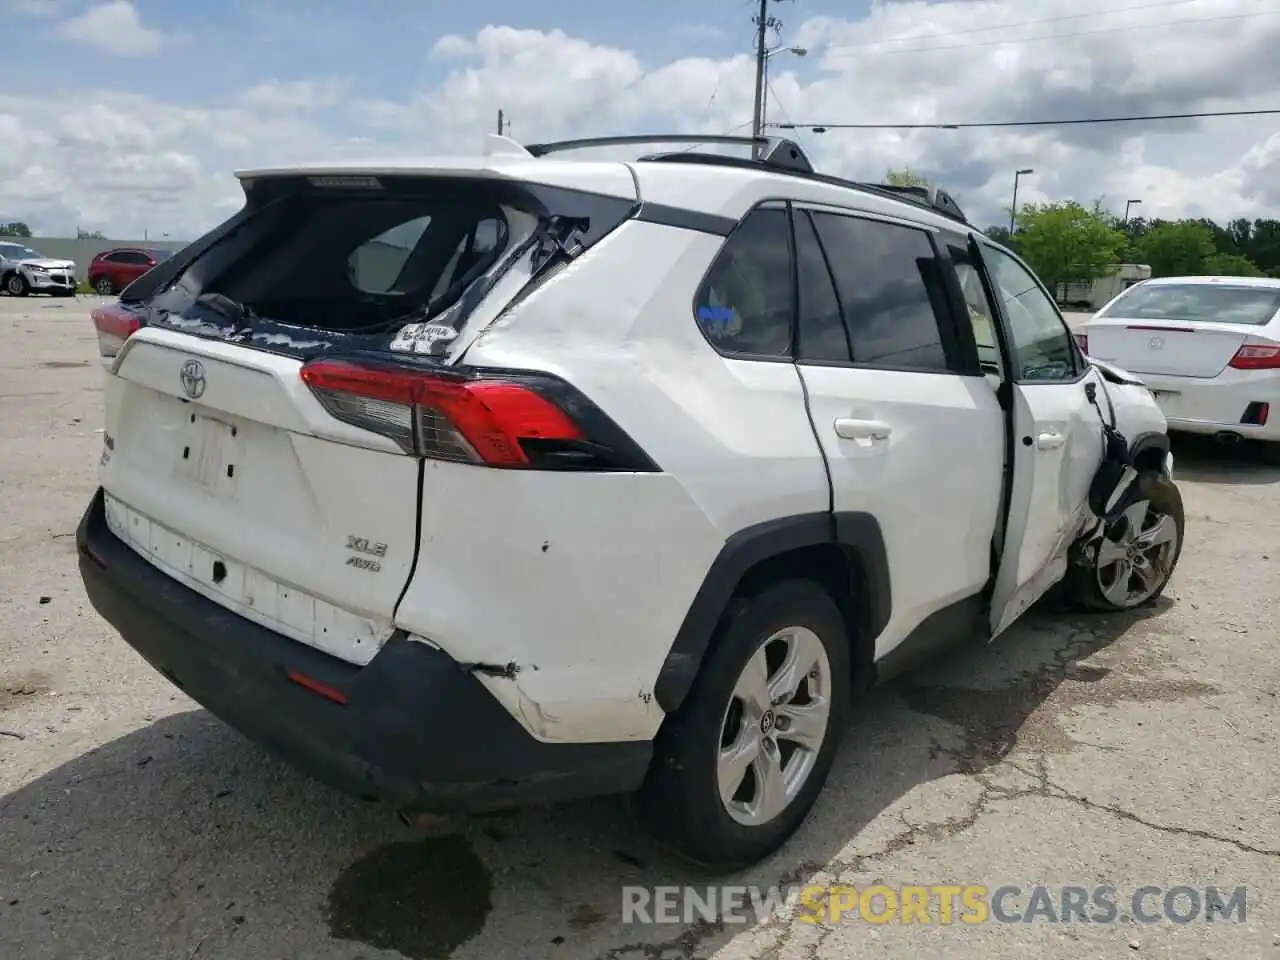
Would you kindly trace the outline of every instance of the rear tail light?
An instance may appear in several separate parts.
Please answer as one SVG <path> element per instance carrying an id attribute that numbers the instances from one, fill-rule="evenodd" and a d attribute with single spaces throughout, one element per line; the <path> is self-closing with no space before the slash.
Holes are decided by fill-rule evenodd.
<path id="1" fill-rule="evenodd" d="M 1072 335 L 1082 354 L 1088 355 L 1088 339 L 1087 334 L 1081 333 L 1073 333 Z"/>
<path id="2" fill-rule="evenodd" d="M 116 303 L 92 309 L 91 317 L 98 336 L 100 353 L 102 357 L 108 358 L 116 356 L 128 337 L 140 328 L 141 322 L 138 316 L 120 304 Z"/>
<path id="3" fill-rule="evenodd" d="M 1261 341 L 1246 341 L 1239 349 L 1229 363 L 1230 367 L 1243 370 L 1280 369 L 1280 344 Z"/>
<path id="4" fill-rule="evenodd" d="M 473 376 L 447 371 L 326 359 L 305 363 L 299 375 L 328 412 L 338 420 L 390 438 L 408 455 L 505 468 L 566 469 L 651 471 L 657 467 L 610 421 L 570 387 L 542 376 Z M 553 391 L 569 396 L 577 417 L 547 396 Z"/>

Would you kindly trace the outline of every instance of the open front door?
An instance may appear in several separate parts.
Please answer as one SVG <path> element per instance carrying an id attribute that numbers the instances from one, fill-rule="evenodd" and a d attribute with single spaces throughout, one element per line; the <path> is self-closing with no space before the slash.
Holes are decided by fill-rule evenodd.
<path id="1" fill-rule="evenodd" d="M 1064 575 L 1068 547 L 1089 520 L 1088 491 L 1103 454 L 1102 423 L 1086 392 L 1086 384 L 1098 382 L 1098 375 L 1082 358 L 1055 303 L 1029 270 L 1013 256 L 986 243 L 979 244 L 988 289 L 996 304 L 1002 342 L 1001 364 L 1011 412 L 1013 437 L 1009 504 L 1001 558 L 991 602 L 991 635 L 1000 634 Z"/>

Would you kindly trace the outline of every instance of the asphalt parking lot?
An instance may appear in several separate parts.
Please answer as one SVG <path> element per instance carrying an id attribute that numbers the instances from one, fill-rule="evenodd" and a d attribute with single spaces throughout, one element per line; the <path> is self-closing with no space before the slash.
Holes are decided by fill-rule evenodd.
<path id="1" fill-rule="evenodd" d="M 1280 470 L 1194 444 L 1174 448 L 1189 526 L 1181 564 L 1165 600 L 1136 616 L 1076 617 L 1048 599 L 996 645 L 958 654 L 874 695 L 862 706 L 813 819 L 783 852 L 737 882 L 1018 886 L 1117 887 L 1121 907 L 1114 922 L 869 923 L 809 924 L 789 915 L 761 925 L 623 923 L 622 887 L 708 883 L 648 844 L 630 823 L 624 802 L 612 800 L 408 829 L 384 810 L 346 799 L 306 780 L 195 707 L 118 639 L 87 605 L 76 569 L 73 532 L 93 489 L 100 450 L 102 382 L 86 299 L 0 298 L 0 955 L 6 959 L 279 960 L 582 958 L 624 960 L 837 958 L 876 953 L 906 958 L 1280 957 L 1280 656 L 1279 652 Z M 1144 887 L 1247 888 L 1245 918 L 1141 921 L 1131 915 L 1129 892 Z"/>

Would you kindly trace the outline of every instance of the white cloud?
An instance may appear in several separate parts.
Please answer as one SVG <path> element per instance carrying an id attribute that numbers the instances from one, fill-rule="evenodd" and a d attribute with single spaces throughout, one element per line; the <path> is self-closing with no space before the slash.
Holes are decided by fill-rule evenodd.
<path id="1" fill-rule="evenodd" d="M 433 58 L 444 60 L 465 58 L 475 53 L 475 46 L 465 38 L 455 34 L 447 34 L 440 37 L 433 46 L 430 53 Z"/>
<path id="2" fill-rule="evenodd" d="M 114 0 L 91 8 L 83 13 L 62 23 L 59 28 L 62 35 L 68 39 L 94 46 L 112 53 L 124 56 L 148 55 L 159 51 L 165 38 L 161 32 L 145 26 L 133 4 L 127 0 Z"/>
<path id="3" fill-rule="evenodd" d="M 334 106 L 341 102 L 349 85 L 346 80 L 339 78 L 322 78 L 318 79 L 282 82 L 272 80 L 251 87 L 242 94 L 241 100 L 246 106 L 271 111 L 298 111 L 323 109 Z"/>
<path id="4" fill-rule="evenodd" d="M 345 156 L 466 152 L 477 148 L 502 107 L 517 139 L 655 131 L 742 131 L 750 121 L 753 66 L 750 55 L 647 60 L 632 50 L 594 43 L 566 32 L 487 26 L 470 36 L 438 39 L 431 55 L 452 60 L 433 84 L 376 99 L 350 93 L 340 80 L 320 77 L 279 83 L 259 74 L 258 84 L 212 107 L 195 107 L 150 96 L 108 91 L 0 99 L 0 216 L 24 218 L 42 230 L 70 230 L 76 223 L 120 237 L 149 228 L 192 237 L 224 215 L 240 195 L 231 170 L 267 163 Z M 1141 11 L 1081 14 L 1075 0 L 1024 0 L 1016 5 L 978 0 L 942 4 L 909 1 L 875 5 L 863 19 L 795 18 L 783 39 L 810 47 L 808 58 L 778 57 L 771 62 L 769 117 L 773 121 L 922 122 L 1092 117 L 1270 107 L 1280 101 L 1280 16 L 1257 16 L 1257 0 L 1198 0 Z M 1033 167 L 1037 174 L 1021 181 L 1020 201 L 1106 198 L 1118 211 L 1127 199 L 1142 199 L 1146 216 L 1280 217 L 1280 117 L 1167 123 L 941 131 L 855 130 L 797 135 L 821 169 L 860 179 L 879 179 L 887 168 L 908 166 L 950 188 L 978 224 L 1002 222 L 1016 168 Z"/>

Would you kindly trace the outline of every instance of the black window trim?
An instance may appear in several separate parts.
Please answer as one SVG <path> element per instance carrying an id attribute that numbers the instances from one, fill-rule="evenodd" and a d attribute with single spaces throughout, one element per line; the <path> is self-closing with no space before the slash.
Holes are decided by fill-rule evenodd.
<path id="1" fill-rule="evenodd" d="M 799 366 L 852 366 L 853 340 L 847 316 L 836 285 L 830 259 L 812 214 L 812 210 L 801 205 L 789 205 L 792 235 L 793 267 L 795 298 L 793 321 L 794 334 L 792 348 L 793 361 Z M 798 241 L 795 230 L 796 215 L 803 215 L 809 224 L 821 255 L 825 270 L 837 308 L 850 361 L 819 360 L 800 357 L 800 287 L 798 253 Z"/>
<path id="2" fill-rule="evenodd" d="M 957 336 L 964 361 L 971 361 L 971 371 L 961 375 L 986 378 L 978 355 L 976 339 L 968 313 L 967 303 L 950 249 L 954 247 L 963 251 L 976 272 L 992 313 L 993 333 L 997 341 L 996 347 L 1000 354 L 1003 369 L 1007 371 L 1012 365 L 1008 336 L 998 314 L 998 307 L 991 284 L 971 236 L 963 232 L 945 230 L 939 232 L 937 240 L 944 264 L 945 281 L 951 303 L 951 309 L 957 320 Z"/>
<path id="3" fill-rule="evenodd" d="M 824 213 L 837 216 L 844 216 L 918 230 L 924 234 L 934 254 L 934 260 L 941 272 L 947 302 L 946 315 L 940 316 L 935 306 L 933 311 L 946 364 L 946 369 L 908 365 L 871 362 L 800 359 L 796 354 L 799 336 L 793 336 L 793 354 L 797 365 L 812 367 L 835 367 L 845 369 L 860 369 L 945 376 L 973 376 L 973 365 L 966 366 L 966 358 L 954 303 L 950 295 L 950 284 L 945 275 L 949 272 L 949 263 L 941 254 L 936 240 L 940 227 L 871 212 L 808 201 L 798 201 L 792 204 L 795 209 L 810 213 Z M 845 318 L 844 305 L 840 303 L 837 286 L 837 300 L 848 338 L 852 344 L 852 333 Z M 830 262 L 815 221 L 814 226 L 834 283 L 834 274 L 830 267 Z M 795 242 L 793 228 L 792 256 L 795 260 Z M 793 327 L 798 327 L 798 312 L 793 319 Z M 976 348 L 973 358 L 976 365 Z"/>
<path id="4" fill-rule="evenodd" d="M 1007 379 L 1012 385 L 1023 386 L 1067 385 L 1078 384 L 1088 377 L 1093 367 L 1081 353 L 1072 332 L 1056 302 L 1040 279 L 1027 263 L 1010 250 L 991 241 L 982 234 L 975 232 L 970 234 L 972 247 L 975 252 L 981 276 L 989 298 L 995 293 L 992 304 L 1002 330 L 1002 338 L 1007 343 L 1010 360 L 1008 364 Z M 1016 362 L 1014 351 L 1015 343 L 1012 327 L 1005 309 L 1003 296 L 999 294 L 999 289 L 985 255 L 987 248 L 1007 256 L 1024 269 L 1051 305 L 1059 320 L 1068 342 L 1068 347 L 1076 369 L 1075 377 L 1058 379 L 1050 378 L 1023 378 Z"/>

